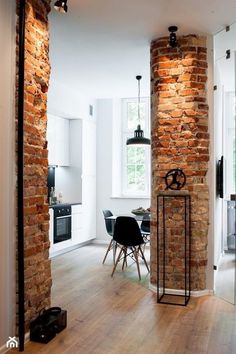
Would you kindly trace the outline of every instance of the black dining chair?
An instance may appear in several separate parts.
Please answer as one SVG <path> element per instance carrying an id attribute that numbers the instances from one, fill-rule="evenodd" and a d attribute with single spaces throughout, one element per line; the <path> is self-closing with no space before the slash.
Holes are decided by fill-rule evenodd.
<path id="1" fill-rule="evenodd" d="M 149 273 L 149 268 L 143 253 L 142 246 L 145 242 L 143 238 L 138 224 L 136 220 L 132 217 L 125 216 L 121 216 L 117 217 L 114 229 L 113 239 L 118 245 L 120 247 L 120 251 L 115 262 L 112 272 L 111 277 L 113 275 L 119 262 L 123 260 L 122 269 L 123 271 L 125 264 L 127 264 L 127 258 L 130 257 L 134 260 L 137 266 L 138 273 L 139 277 L 139 280 L 141 280 L 139 261 L 140 257 L 143 261 Z"/>
<path id="2" fill-rule="evenodd" d="M 108 218 L 106 217 L 113 216 L 112 212 L 109 210 L 105 210 L 101 211 L 103 212 L 105 223 L 107 233 L 111 236 L 111 240 L 108 247 L 102 263 L 104 264 L 108 254 L 112 249 L 113 251 L 113 261 L 115 261 L 115 257 L 116 247 L 117 247 L 116 243 L 113 238 L 113 226 L 114 220 L 109 219 L 105 219 Z"/>
<path id="3" fill-rule="evenodd" d="M 141 232 L 145 242 L 146 243 L 150 241 L 150 217 L 149 215 L 145 215 L 143 218 L 143 219 L 140 226 Z"/>

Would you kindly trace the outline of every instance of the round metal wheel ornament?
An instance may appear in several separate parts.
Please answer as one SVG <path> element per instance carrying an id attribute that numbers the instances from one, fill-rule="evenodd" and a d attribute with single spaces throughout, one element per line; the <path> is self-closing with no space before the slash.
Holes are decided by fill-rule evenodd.
<path id="1" fill-rule="evenodd" d="M 186 176 L 182 170 L 178 168 L 176 169 L 171 169 L 170 172 L 169 170 L 165 176 L 166 189 L 177 190 L 178 190 L 182 189 L 186 182 Z"/>

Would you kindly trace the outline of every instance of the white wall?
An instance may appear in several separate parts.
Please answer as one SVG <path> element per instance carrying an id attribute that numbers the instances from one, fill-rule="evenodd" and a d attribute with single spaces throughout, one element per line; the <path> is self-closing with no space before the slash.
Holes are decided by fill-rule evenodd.
<path id="1" fill-rule="evenodd" d="M 58 193 L 62 193 L 62 199 L 63 203 L 81 203 L 82 201 L 82 193 L 81 172 L 81 168 L 71 167 L 59 167 L 55 168 L 55 191 L 58 198 Z"/>
<path id="2" fill-rule="evenodd" d="M 0 119 L 1 123 L 0 136 L 0 164 L 1 168 L 0 177 L 0 269 L 0 349 L 1 352 L 1 347 L 5 347 L 5 343 L 9 336 L 15 335 L 14 329 L 15 315 L 15 243 L 15 216 L 14 209 L 15 211 L 14 197 L 15 187 L 14 140 L 14 131 L 15 127 L 14 122 L 15 105 L 14 101 L 15 73 L 15 1 L 11 0 L 0 0 L 0 45 L 1 51 L 0 80 Z"/>
<path id="3" fill-rule="evenodd" d="M 53 70 L 53 65 L 52 67 L 52 72 L 50 80 L 48 96 L 48 113 L 61 117 L 76 119 L 80 118 L 83 119 L 89 116 L 89 105 L 95 106 L 95 100 L 91 97 L 83 95 L 83 92 L 79 91 L 74 91 L 69 87 L 65 86 L 60 82 L 54 79 Z M 77 78 L 74 79 L 77 80 Z"/>
<path id="4" fill-rule="evenodd" d="M 114 134 L 116 137 L 120 134 L 118 130 L 113 131 L 114 123 L 117 129 L 119 125 L 117 120 L 121 118 L 116 114 L 116 110 L 114 110 L 114 106 L 117 106 L 117 102 L 111 99 L 102 99 L 97 101 L 97 149 L 96 147 L 97 155 L 97 227 L 96 236 L 98 240 L 110 241 L 110 237 L 106 233 L 104 220 L 102 212 L 103 209 L 110 209 L 112 213 L 117 215 L 125 213 L 125 214 L 129 214 L 132 209 L 142 206 L 145 208 L 150 207 L 150 199 L 130 198 L 116 198 L 112 197 L 112 176 L 113 164 L 119 164 L 119 161 L 113 159 L 113 146 Z"/>

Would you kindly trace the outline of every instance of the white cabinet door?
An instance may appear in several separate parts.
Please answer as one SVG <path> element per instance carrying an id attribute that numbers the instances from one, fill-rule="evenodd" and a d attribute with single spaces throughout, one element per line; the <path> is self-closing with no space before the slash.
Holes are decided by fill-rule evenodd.
<path id="1" fill-rule="evenodd" d="M 82 166 L 83 164 L 82 174 L 85 175 L 95 175 L 96 173 L 96 122 L 92 120 L 84 120 L 83 123 L 83 151 L 82 155 L 83 161 Z"/>
<path id="2" fill-rule="evenodd" d="M 52 248 L 53 243 L 53 239 L 54 225 L 54 212 L 52 208 L 49 208 L 49 217 L 50 215 L 49 224 L 49 237 L 50 245 Z"/>
<path id="3" fill-rule="evenodd" d="M 82 227 L 82 216 L 83 218 L 82 210 L 82 205 L 72 205 L 72 231 L 74 230 L 81 229 Z"/>
<path id="4" fill-rule="evenodd" d="M 84 239 L 83 226 L 83 218 L 82 205 L 72 205 L 72 240 L 74 244 L 79 244 L 87 240 Z"/>
<path id="5" fill-rule="evenodd" d="M 76 167 L 82 170 L 82 129 L 83 123 L 81 119 L 71 119 L 69 122 L 69 126 L 70 134 L 69 132 L 70 142 L 69 140 L 70 146 L 70 164 L 72 167 Z"/>
<path id="6" fill-rule="evenodd" d="M 96 177 L 94 176 L 83 176 L 82 185 L 83 183 L 83 204 L 84 224 L 83 229 L 85 234 L 87 238 L 87 240 L 90 240 L 96 238 Z"/>
<path id="7" fill-rule="evenodd" d="M 69 166 L 69 120 L 51 115 L 48 114 L 47 138 L 48 142 L 49 162 L 50 165 Z"/>
<path id="8" fill-rule="evenodd" d="M 96 121 L 92 119 L 87 119 L 83 121 L 83 158 L 82 167 L 83 165 L 82 174 L 82 198 L 84 218 L 84 224 L 83 228 L 85 237 L 89 240 L 96 238 Z"/>
<path id="9" fill-rule="evenodd" d="M 73 214 L 72 217 L 72 232 L 79 229 L 82 229 L 82 214 Z"/>
<path id="10" fill-rule="evenodd" d="M 49 115 L 48 114 L 47 128 L 47 132 L 48 150 L 48 157 L 49 165 L 57 165 L 56 148 L 56 129 L 55 131 L 56 120 L 53 116 Z"/>
<path id="11" fill-rule="evenodd" d="M 69 121 L 68 119 L 64 119 L 63 130 L 63 166 L 69 166 L 70 164 L 70 152 L 69 135 L 70 131 L 69 130 Z"/>
<path id="12" fill-rule="evenodd" d="M 69 166 L 69 119 L 59 118 L 56 121 L 56 143 L 57 149 L 56 154 L 56 158 L 59 166 Z"/>

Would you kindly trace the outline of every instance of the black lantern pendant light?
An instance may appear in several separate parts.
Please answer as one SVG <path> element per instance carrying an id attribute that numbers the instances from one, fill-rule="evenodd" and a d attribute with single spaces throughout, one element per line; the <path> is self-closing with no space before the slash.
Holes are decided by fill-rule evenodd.
<path id="1" fill-rule="evenodd" d="M 58 12 L 63 13 L 67 13 L 68 8 L 67 4 L 67 0 L 59 0 L 54 3 L 54 7 Z"/>
<path id="2" fill-rule="evenodd" d="M 144 133 L 142 129 L 140 124 L 138 124 L 137 128 L 134 132 L 134 137 L 127 140 L 126 145 L 150 145 L 150 139 L 144 137 Z M 143 76 L 136 76 L 136 78 L 138 82 L 138 120 L 140 123 L 140 81 L 142 77 Z"/>
<path id="3" fill-rule="evenodd" d="M 178 29 L 178 27 L 176 26 L 172 26 L 168 27 L 168 29 L 169 33 L 170 31 L 169 42 L 169 47 L 173 48 L 177 47 L 177 43 L 178 45 L 176 35 L 175 31 L 176 33 Z"/>

